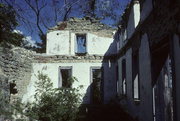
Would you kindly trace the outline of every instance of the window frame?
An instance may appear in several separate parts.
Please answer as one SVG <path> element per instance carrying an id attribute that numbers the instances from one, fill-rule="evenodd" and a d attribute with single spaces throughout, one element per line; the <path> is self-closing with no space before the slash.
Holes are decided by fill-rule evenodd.
<path id="1" fill-rule="evenodd" d="M 93 71 L 92 73 L 93 69 L 100 69 L 101 71 L 101 85 L 100 89 L 101 93 L 102 102 L 104 102 L 104 67 L 100 66 L 91 66 L 90 69 L 90 85 L 94 84 L 93 83 Z M 90 103 L 93 103 L 92 94 L 92 86 L 90 86 Z"/>
<path id="2" fill-rule="evenodd" d="M 140 76 L 139 78 L 140 74 L 139 71 L 140 73 L 139 68 L 139 49 L 134 52 L 132 52 L 132 97 L 135 102 L 141 101 L 140 100 Z M 138 92 L 137 90 L 138 94 L 138 96 L 136 99 L 135 95 L 135 91 L 134 87 L 135 87 L 134 83 L 136 79 L 136 76 L 138 76 L 137 80 L 138 84 Z M 137 68 L 137 70 L 134 70 L 134 68 Z M 137 66 L 134 66 L 135 65 Z"/>
<path id="3" fill-rule="evenodd" d="M 122 59 L 121 63 L 122 69 L 122 78 L 121 76 L 122 80 L 122 94 L 123 96 L 127 96 L 127 83 L 126 70 L 126 59 Z M 125 83 L 125 90 L 124 87 L 124 83 Z M 125 65 L 123 65 L 124 62 Z M 125 81 L 125 82 L 124 82 L 124 81 Z"/>
<path id="4" fill-rule="evenodd" d="M 60 77 L 61 71 L 62 69 L 66 70 L 65 69 L 69 70 L 70 68 L 71 72 L 71 78 L 73 73 L 72 70 L 72 66 L 59 66 L 59 67 L 58 71 L 59 69 L 58 74 L 58 88 L 62 88 L 63 86 L 63 80 L 61 78 L 63 77 Z M 71 86 L 72 86 L 72 85 L 71 84 Z"/>
<path id="5" fill-rule="evenodd" d="M 85 33 L 75 33 L 75 55 L 86 55 L 87 53 L 87 34 Z M 84 36 L 85 38 L 85 46 L 86 44 L 85 48 L 85 52 L 80 53 L 82 52 L 78 52 L 78 43 L 77 42 L 78 38 L 77 40 L 78 36 Z"/>

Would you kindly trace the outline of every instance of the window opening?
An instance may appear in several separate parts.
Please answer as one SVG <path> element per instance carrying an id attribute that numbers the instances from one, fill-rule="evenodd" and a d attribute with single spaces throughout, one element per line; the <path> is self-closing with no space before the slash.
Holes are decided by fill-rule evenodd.
<path id="1" fill-rule="evenodd" d="M 95 104 L 101 104 L 102 102 L 102 69 L 100 68 L 93 68 L 91 69 L 92 77 L 92 89 L 91 87 L 92 95 L 92 103 Z"/>
<path id="2" fill-rule="evenodd" d="M 123 95 L 126 95 L 127 91 L 126 93 L 126 86 L 127 88 L 126 81 L 126 60 L 124 58 L 122 61 L 122 91 Z"/>
<path id="3" fill-rule="evenodd" d="M 85 54 L 86 52 L 86 34 L 77 34 L 76 37 L 76 41 L 77 47 L 76 45 L 77 49 L 76 47 L 77 51 L 76 49 L 76 54 Z"/>
<path id="4" fill-rule="evenodd" d="M 62 87 L 69 88 L 73 87 L 72 86 L 72 77 L 71 79 L 72 75 L 72 68 L 71 67 L 67 67 L 63 68 L 61 66 L 60 71 L 60 82 L 62 85 Z"/>
<path id="5" fill-rule="evenodd" d="M 132 92 L 134 100 L 139 100 L 140 98 L 139 82 L 139 61 L 138 57 L 139 59 L 138 53 L 139 52 L 135 53 L 136 54 L 132 55 L 132 88 L 133 94 Z"/>

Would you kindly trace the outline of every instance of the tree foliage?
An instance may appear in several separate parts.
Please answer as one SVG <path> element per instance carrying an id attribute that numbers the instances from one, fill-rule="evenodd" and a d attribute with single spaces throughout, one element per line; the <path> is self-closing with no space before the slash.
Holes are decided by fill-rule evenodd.
<path id="1" fill-rule="evenodd" d="M 29 103 L 26 107 L 26 115 L 34 119 L 42 121 L 74 121 L 77 115 L 78 109 L 79 106 L 81 101 L 80 99 L 81 95 L 80 96 L 79 90 L 83 87 L 73 88 L 53 88 L 53 84 L 48 76 L 44 74 L 41 72 L 39 72 L 38 77 L 37 75 L 38 80 L 36 83 L 36 90 L 35 97 L 34 95 L 35 100 L 33 103 Z M 76 78 L 72 77 L 72 82 L 76 80 Z"/>
<path id="2" fill-rule="evenodd" d="M 41 52 L 45 52 L 46 38 L 46 33 L 49 28 L 56 25 L 58 21 L 66 21 L 68 18 L 73 17 L 79 17 L 88 16 L 102 19 L 103 22 L 112 25 L 113 25 L 119 21 L 120 15 L 122 12 L 125 6 L 129 0 L 124 3 L 120 2 L 123 0 L 0 0 L 4 3 L 10 6 L 16 11 L 18 20 L 22 27 L 28 29 L 32 34 L 33 32 L 33 36 L 39 36 L 39 38 L 43 41 L 37 44 L 43 48 L 39 51 Z"/>
<path id="3" fill-rule="evenodd" d="M 22 42 L 23 35 L 16 33 L 13 32 L 13 31 L 18 24 L 16 18 L 16 14 L 14 10 L 13 11 L 12 7 L 1 4 L 0 5 L 0 43 L 4 42 L 5 43 L 9 43 L 17 46 L 21 46 L 23 41 Z"/>

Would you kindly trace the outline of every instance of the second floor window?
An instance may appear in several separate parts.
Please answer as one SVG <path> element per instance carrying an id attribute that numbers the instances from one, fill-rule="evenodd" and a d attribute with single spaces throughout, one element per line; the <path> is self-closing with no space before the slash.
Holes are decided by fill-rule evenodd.
<path id="1" fill-rule="evenodd" d="M 85 54 L 86 52 L 86 34 L 76 34 L 76 54 Z"/>

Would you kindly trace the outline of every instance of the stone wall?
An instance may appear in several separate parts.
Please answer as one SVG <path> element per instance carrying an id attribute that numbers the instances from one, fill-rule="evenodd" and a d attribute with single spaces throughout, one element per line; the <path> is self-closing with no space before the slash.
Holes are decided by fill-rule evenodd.
<path id="1" fill-rule="evenodd" d="M 8 113 L 9 107 L 9 103 L 8 103 L 10 99 L 9 90 L 9 85 L 7 77 L 5 76 L 0 67 L 0 110 L 1 108 L 0 113 L 0 121 L 7 117 L 9 117 L 7 113 Z"/>
<path id="2" fill-rule="evenodd" d="M 49 29 L 49 31 L 60 30 L 68 30 L 72 32 L 82 32 L 87 31 L 85 32 L 89 31 L 87 32 L 91 31 L 94 34 L 99 34 L 97 35 L 108 37 L 112 37 L 113 35 L 113 31 L 117 30 L 116 29 L 101 23 L 100 24 L 100 20 L 93 18 L 88 17 L 80 18 L 73 18 L 73 17 L 68 20 L 69 21 L 59 22 L 55 27 L 51 27 L 53 28 Z"/>
<path id="3" fill-rule="evenodd" d="M 16 98 L 22 98 L 23 95 L 26 91 L 26 87 L 30 81 L 31 75 L 31 66 L 33 58 L 33 54 L 34 52 L 27 50 L 23 48 L 15 47 L 6 48 L 4 47 L 0 47 L 0 61 L 1 75 L 3 72 L 3 74 L 6 78 L 7 76 L 8 82 L 6 82 L 9 86 L 9 91 L 11 94 L 11 101 L 12 101 Z M 3 86 L 7 88 L 7 92 L 8 90 L 8 88 L 3 84 Z M 5 83 L 3 81 L 2 79 L 2 83 Z"/>

